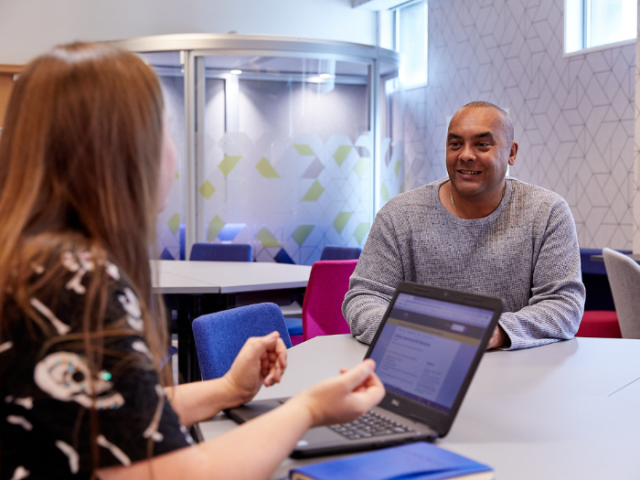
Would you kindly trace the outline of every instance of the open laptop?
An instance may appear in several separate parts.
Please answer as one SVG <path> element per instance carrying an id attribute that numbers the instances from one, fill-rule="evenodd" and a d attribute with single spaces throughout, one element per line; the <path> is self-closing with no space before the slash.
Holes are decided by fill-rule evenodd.
<path id="1" fill-rule="evenodd" d="M 376 360 L 376 372 L 386 388 L 386 395 L 380 403 L 364 416 L 352 423 L 313 428 L 299 441 L 291 456 L 298 458 L 375 449 L 421 440 L 432 441 L 447 434 L 455 418 L 492 333 L 503 310 L 502 299 L 403 282 L 398 287 L 394 295 L 365 357 Z M 225 412 L 239 424 L 283 404 L 287 398 L 251 402 Z"/>

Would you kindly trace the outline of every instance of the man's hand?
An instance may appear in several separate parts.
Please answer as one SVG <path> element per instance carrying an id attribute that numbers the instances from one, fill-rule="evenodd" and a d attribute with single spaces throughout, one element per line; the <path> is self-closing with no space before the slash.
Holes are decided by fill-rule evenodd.
<path id="1" fill-rule="evenodd" d="M 302 403 L 310 414 L 312 426 L 326 425 L 353 421 L 366 412 L 381 401 L 385 393 L 383 384 L 374 372 L 375 362 L 369 358 L 350 370 L 342 369 L 340 376 L 327 379 L 300 393 L 289 401 Z"/>
<path id="2" fill-rule="evenodd" d="M 487 350 L 495 348 L 499 348 L 505 345 L 508 337 L 502 328 L 498 325 L 494 330 L 490 339 L 487 346 Z"/>
<path id="3" fill-rule="evenodd" d="M 278 333 L 275 331 L 263 337 L 253 337 L 249 338 L 238 354 L 230 369 L 223 378 L 227 383 L 232 392 L 238 396 L 239 403 L 245 403 L 251 400 L 259 390 L 262 384 L 268 387 L 279 382 L 286 368 L 287 358 L 286 348 Z"/>

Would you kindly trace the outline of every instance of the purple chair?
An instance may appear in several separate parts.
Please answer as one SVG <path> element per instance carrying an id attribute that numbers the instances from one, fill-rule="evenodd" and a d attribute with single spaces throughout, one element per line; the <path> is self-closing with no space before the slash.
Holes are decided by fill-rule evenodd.
<path id="1" fill-rule="evenodd" d="M 303 337 L 305 341 L 317 336 L 350 333 L 350 329 L 342 313 L 341 307 L 346 293 L 349 287 L 349 278 L 353 273 L 357 264 L 357 260 L 340 260 L 336 261 L 318 261 L 313 264 L 304 299 L 302 313 Z"/>
<path id="2" fill-rule="evenodd" d="M 357 247 L 352 247 L 330 246 L 324 246 L 321 256 L 320 261 L 331 260 L 355 260 L 359 259 L 362 249 Z"/>
<path id="3" fill-rule="evenodd" d="M 252 246 L 249 244 L 224 244 L 202 243 L 195 243 L 192 247 L 190 256 L 190 260 L 213 261 L 252 262 Z"/>

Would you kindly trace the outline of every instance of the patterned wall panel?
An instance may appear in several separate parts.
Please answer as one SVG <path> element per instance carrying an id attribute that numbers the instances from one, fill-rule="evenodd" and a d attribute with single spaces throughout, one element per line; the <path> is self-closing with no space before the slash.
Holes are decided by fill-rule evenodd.
<path id="1" fill-rule="evenodd" d="M 637 254 L 640 253 L 640 65 L 636 64 L 635 77 L 635 151 L 634 149 L 635 160 L 633 190 L 633 209 L 634 215 L 633 238 L 633 252 Z M 638 35 L 640 38 L 640 0 L 638 0 Z M 636 42 L 636 59 L 640 51 L 640 42 Z"/>
<path id="2" fill-rule="evenodd" d="M 563 56 L 564 0 L 429 0 L 429 86 L 405 91 L 406 108 L 404 114 L 405 169 L 406 189 L 414 188 L 446 175 L 445 162 L 445 140 L 448 121 L 458 108 L 472 100 L 487 100 L 508 109 L 512 115 L 520 148 L 516 164 L 511 170 L 511 176 L 557 191 L 569 202 L 576 221 L 581 247 L 631 248 L 633 235 L 633 205 L 635 47 L 630 44 L 567 57 Z"/>

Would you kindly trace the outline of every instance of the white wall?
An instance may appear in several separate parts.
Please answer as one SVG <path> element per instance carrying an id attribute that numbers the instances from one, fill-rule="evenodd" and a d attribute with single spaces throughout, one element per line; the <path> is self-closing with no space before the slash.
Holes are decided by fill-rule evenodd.
<path id="1" fill-rule="evenodd" d="M 508 108 L 514 121 L 516 139 L 520 145 L 517 162 L 510 172 L 514 177 L 556 191 L 568 201 L 576 221 L 580 247 L 631 249 L 633 241 L 633 203 L 635 45 L 624 45 L 567 57 L 563 56 L 564 0 L 494 0 L 487 2 L 472 0 L 429 0 L 429 86 L 406 92 L 405 150 L 407 190 L 446 175 L 445 162 L 447 121 L 459 107 L 473 100 L 486 100 Z"/>
<path id="2" fill-rule="evenodd" d="M 232 31 L 242 34 L 278 35 L 335 40 L 369 44 L 376 44 L 376 12 L 360 9 L 351 9 L 351 0 L 99 0 L 0 0 L 0 64 L 23 64 L 36 55 L 57 44 L 80 40 L 112 40 L 159 34 L 194 33 L 225 33 Z"/>

